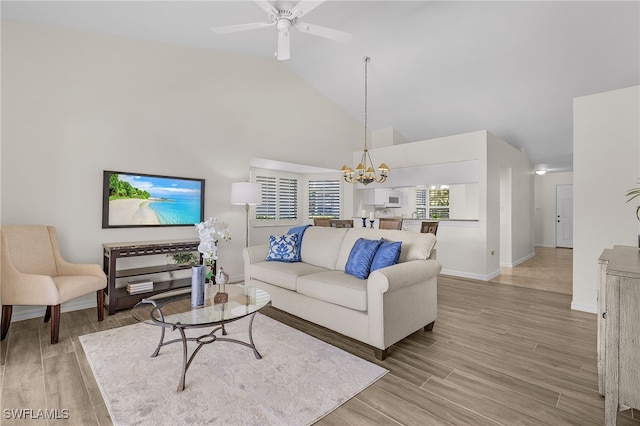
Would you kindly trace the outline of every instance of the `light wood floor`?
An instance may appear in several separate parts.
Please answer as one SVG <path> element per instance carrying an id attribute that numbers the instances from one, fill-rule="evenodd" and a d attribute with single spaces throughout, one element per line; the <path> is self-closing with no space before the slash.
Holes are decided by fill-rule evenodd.
<path id="1" fill-rule="evenodd" d="M 389 369 L 390 373 L 320 421 L 319 425 L 509 425 L 603 425 L 603 400 L 597 392 L 595 315 L 569 310 L 571 296 L 564 294 L 492 282 L 482 282 L 441 276 L 439 280 L 438 319 L 432 332 L 417 332 L 393 346 L 384 362 L 375 361 L 372 350 L 366 346 L 273 308 L 263 310 L 267 315 Z M 8 338 L 1 344 L 0 373 L 2 424 L 51 424 L 110 425 L 110 419 L 77 337 L 104 328 L 124 326 L 134 322 L 126 310 L 106 318 L 103 323 L 97 323 L 94 309 L 62 314 L 60 344 L 52 346 L 48 343 L 49 331 L 40 318 L 12 323 Z M 70 420 L 48 421 L 18 421 L 6 419 L 4 409 L 69 409 Z M 628 410 L 618 415 L 618 425 L 640 425 L 640 413 Z M 155 392 L 164 391 L 154 388 L 150 377 L 149 390 Z M 172 389 L 166 391 L 171 398 Z"/>
<path id="2" fill-rule="evenodd" d="M 535 256 L 525 261 L 514 268 L 504 267 L 501 268 L 501 275 L 490 281 L 493 282 L 561 293 L 572 295 L 572 276 L 573 250 L 564 248 L 535 247 Z"/>

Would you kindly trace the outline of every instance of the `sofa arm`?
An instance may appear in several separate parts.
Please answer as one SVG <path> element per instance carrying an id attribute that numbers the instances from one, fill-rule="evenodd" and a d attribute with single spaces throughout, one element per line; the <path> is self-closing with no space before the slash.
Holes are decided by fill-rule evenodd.
<path id="1" fill-rule="evenodd" d="M 436 260 L 429 259 L 425 260 L 415 260 L 401 263 L 377 270 L 370 274 L 368 280 L 368 289 L 382 293 L 396 290 L 403 287 L 426 281 L 430 278 L 435 277 L 442 270 L 442 265 Z"/>
<path id="2" fill-rule="evenodd" d="M 261 245 L 259 246 L 255 246 L 244 248 L 242 252 L 243 257 L 245 265 L 251 264 L 262 261 L 266 260 L 268 253 L 269 245 Z"/>

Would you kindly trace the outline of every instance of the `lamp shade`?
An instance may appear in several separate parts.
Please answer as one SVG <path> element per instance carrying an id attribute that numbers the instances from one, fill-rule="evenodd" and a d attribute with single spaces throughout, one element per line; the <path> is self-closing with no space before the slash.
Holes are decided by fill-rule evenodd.
<path id="1" fill-rule="evenodd" d="M 249 182 L 236 182 L 232 183 L 231 192 L 231 204 L 238 205 L 243 205 L 247 204 L 252 205 L 259 205 L 262 201 L 262 195 L 261 186 L 259 183 Z"/>

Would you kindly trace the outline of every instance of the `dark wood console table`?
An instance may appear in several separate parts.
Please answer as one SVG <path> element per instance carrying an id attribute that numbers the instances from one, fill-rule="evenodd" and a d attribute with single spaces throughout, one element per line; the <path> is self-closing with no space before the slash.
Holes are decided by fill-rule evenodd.
<path id="1" fill-rule="evenodd" d="M 191 283 L 191 278 L 172 279 L 153 283 L 153 290 L 143 293 L 129 294 L 126 288 L 116 288 L 116 279 L 119 278 L 140 276 L 191 268 L 190 266 L 168 265 L 167 264 L 129 269 L 117 269 L 117 259 L 141 256 L 168 254 L 183 252 L 196 252 L 200 242 L 198 238 L 193 239 L 110 243 L 103 243 L 103 268 L 107 278 L 107 286 L 105 290 L 105 304 L 108 308 L 109 315 L 115 314 L 116 310 L 131 308 L 142 299 L 161 292 L 176 288 L 188 287 Z"/>

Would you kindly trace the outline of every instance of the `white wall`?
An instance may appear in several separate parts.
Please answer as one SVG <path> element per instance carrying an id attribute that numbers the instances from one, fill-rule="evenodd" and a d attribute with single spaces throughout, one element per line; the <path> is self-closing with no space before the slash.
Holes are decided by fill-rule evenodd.
<path id="1" fill-rule="evenodd" d="M 101 243 L 190 237 L 196 237 L 193 227 L 134 229 L 101 229 L 102 170 L 112 170 L 206 178 L 206 216 L 215 216 L 229 222 L 233 241 L 220 247 L 220 263 L 233 277 L 242 275 L 241 250 L 244 246 L 244 207 L 229 205 L 231 182 L 248 179 L 250 156 L 336 169 L 349 161 L 361 142 L 362 125 L 278 61 L 228 53 L 34 26 L 2 21 L 2 167 L 1 174 L 2 224 L 51 224 L 58 228 L 61 251 L 72 262 L 102 263 Z"/>
<path id="2" fill-rule="evenodd" d="M 521 205 L 508 206 L 518 218 L 510 227 L 512 236 L 507 249 L 512 255 L 505 261 L 512 264 L 533 251 L 533 225 L 525 223 L 526 219 L 532 221 L 533 199 L 532 172 L 526 155 L 486 130 L 457 135 L 373 149 L 369 150 L 374 162 L 385 162 L 392 169 L 434 165 L 445 168 L 449 164 L 455 166 L 464 162 L 477 166 L 477 180 L 478 222 L 445 222 L 438 228 L 438 258 L 443 265 L 443 273 L 483 280 L 488 280 L 500 274 L 500 167 L 512 167 L 516 177 L 511 191 L 514 202 Z M 360 195 L 356 194 L 354 198 L 354 212 L 359 212 L 363 207 Z M 450 182 L 413 181 L 422 184 L 445 184 Z M 361 153 L 354 152 L 352 161 L 357 162 Z"/>
<path id="3" fill-rule="evenodd" d="M 500 177 L 508 176 L 510 182 L 506 187 L 508 201 L 490 204 L 490 211 L 495 216 L 500 216 L 496 209 L 500 208 L 511 209 L 510 215 L 502 214 L 510 220 L 510 222 L 501 224 L 502 228 L 508 227 L 511 236 L 510 241 L 501 242 L 500 248 L 510 250 L 510 257 L 500 256 L 500 263 L 504 266 L 512 267 L 535 255 L 534 242 L 534 223 L 533 219 L 534 201 L 533 170 L 528 158 L 524 153 L 492 134 L 488 133 L 489 146 L 488 157 L 492 169 L 507 170 L 508 172 Z M 499 191 L 501 186 L 496 185 L 492 187 Z M 502 182 L 502 190 L 505 191 L 505 186 Z M 492 250 L 490 243 L 488 250 Z M 490 257 L 489 262 L 494 261 Z M 490 171 L 491 175 L 496 172 Z"/>
<path id="4" fill-rule="evenodd" d="M 534 175 L 535 195 L 535 245 L 545 247 L 556 247 L 556 187 L 559 185 L 569 185 L 573 184 L 573 172 L 549 172 L 543 175 Z"/>
<path id="5" fill-rule="evenodd" d="M 449 219 L 477 219 L 479 215 L 479 191 L 477 183 L 470 183 L 468 184 L 457 184 L 449 185 Z"/>
<path id="6" fill-rule="evenodd" d="M 606 92 L 574 99 L 573 107 L 574 113 L 574 243 L 573 266 L 573 293 L 572 308 L 596 313 L 597 293 L 597 260 L 604 249 L 617 245 L 637 246 L 637 239 L 639 228 L 635 214 L 636 202 L 626 203 L 625 191 L 635 186 L 640 174 L 640 86 Z"/>

